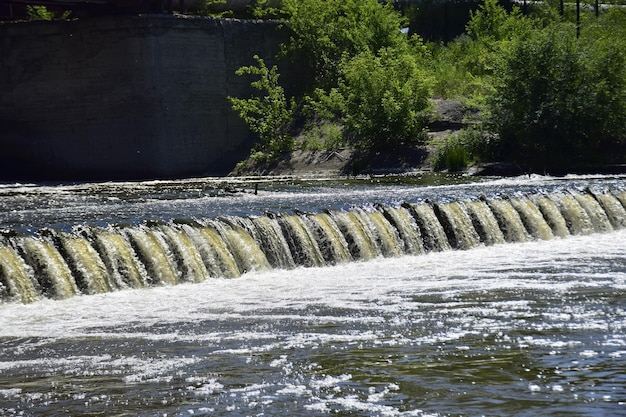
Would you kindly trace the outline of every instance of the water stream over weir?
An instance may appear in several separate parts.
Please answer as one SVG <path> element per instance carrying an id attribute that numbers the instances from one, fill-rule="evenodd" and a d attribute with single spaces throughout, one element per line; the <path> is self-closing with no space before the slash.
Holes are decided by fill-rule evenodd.
<path id="1" fill-rule="evenodd" d="M 326 180 L 260 179 L 256 196 L 251 179 L 232 179 L 237 187 L 249 190 L 223 196 L 222 179 L 55 185 L 0 184 L 0 417 L 112 416 L 311 417 L 332 415 L 362 417 L 605 417 L 626 416 L 626 177 L 591 176 L 495 178 L 478 181 L 464 177 L 423 177 Z"/>
<path id="2" fill-rule="evenodd" d="M 44 298 L 63 299 L 79 294 L 94 294 L 126 289 L 199 282 L 212 278 L 233 278 L 251 271 L 305 267 L 320 267 L 348 262 L 371 260 L 380 257 L 396 257 L 457 249 L 468 250 L 478 246 L 543 240 L 619 230 L 626 226 L 626 191 L 618 188 L 610 190 L 592 190 L 588 188 L 493 197 L 476 196 L 443 201 L 406 202 L 394 205 L 378 204 L 344 210 L 334 209 L 317 212 L 274 213 L 258 216 L 220 216 L 208 219 L 149 221 L 134 225 L 76 226 L 70 232 L 44 228 L 31 236 L 5 229 L 0 236 L 0 299 L 28 303 Z"/>

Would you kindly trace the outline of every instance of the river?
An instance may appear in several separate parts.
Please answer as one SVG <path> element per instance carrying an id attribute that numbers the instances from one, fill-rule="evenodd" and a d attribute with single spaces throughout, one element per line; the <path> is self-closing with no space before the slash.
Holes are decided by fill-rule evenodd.
<path id="1" fill-rule="evenodd" d="M 450 247 L 410 254 L 390 254 L 383 249 L 374 257 L 311 267 L 251 268 L 235 278 L 214 276 L 192 282 L 162 283 L 89 293 L 78 283 L 74 295 L 43 294 L 26 303 L 10 298 L 0 304 L 0 416 L 323 416 L 626 416 L 626 230 L 614 224 L 613 228 L 538 239 L 527 225 L 529 238 L 511 242 L 506 232 L 499 244 L 476 243 L 469 250 L 453 250 L 464 241 L 450 238 Z M 29 260 L 24 242 L 46 240 L 30 236 L 43 227 L 53 227 L 64 240 L 75 229 L 108 227 L 110 223 L 123 224 L 124 236 L 129 239 L 148 220 L 197 219 L 231 215 L 240 217 L 305 210 L 309 219 L 329 208 L 339 225 L 340 213 L 383 204 L 386 216 L 398 209 L 430 204 L 453 224 L 457 198 L 486 203 L 496 213 L 498 196 L 559 195 L 567 192 L 579 197 L 589 187 L 598 195 L 623 195 L 625 185 L 623 177 L 528 178 L 474 182 L 461 178 L 434 185 L 413 180 L 370 179 L 352 182 L 262 181 L 257 191 L 219 197 L 219 184 L 206 180 L 165 182 L 43 186 L 15 184 L 0 186 L 0 226 L 26 235 L 5 232 L 5 245 Z"/>

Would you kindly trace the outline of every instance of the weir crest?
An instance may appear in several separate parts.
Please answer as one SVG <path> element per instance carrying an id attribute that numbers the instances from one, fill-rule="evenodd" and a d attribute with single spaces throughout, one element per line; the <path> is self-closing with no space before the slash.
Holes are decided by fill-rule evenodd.
<path id="1" fill-rule="evenodd" d="M 274 268 L 319 267 L 347 262 L 458 249 L 470 249 L 477 246 L 550 239 L 594 233 L 603 233 L 626 227 L 626 191 L 584 191 L 570 190 L 545 194 L 539 193 L 522 196 L 472 199 L 442 202 L 404 203 L 398 206 L 357 207 L 347 211 L 336 210 L 317 213 L 271 214 L 259 217 L 225 217 L 188 221 L 150 222 L 137 226 L 76 226 L 71 234 L 44 228 L 32 237 L 5 230 L 0 235 L 0 297 L 1 301 L 29 303 L 44 298 L 62 299 L 78 294 L 94 294 L 124 289 L 203 281 L 212 277 L 235 278 L 248 271 Z"/>

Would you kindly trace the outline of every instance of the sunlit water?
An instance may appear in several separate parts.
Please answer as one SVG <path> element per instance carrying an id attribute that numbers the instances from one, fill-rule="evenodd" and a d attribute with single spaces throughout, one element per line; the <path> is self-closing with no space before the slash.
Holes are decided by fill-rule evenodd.
<path id="1" fill-rule="evenodd" d="M 626 416 L 626 230 L 615 232 L 547 241 L 501 245 L 344 264 L 331 267 L 248 273 L 237 279 L 210 279 L 205 282 L 75 297 L 59 301 L 43 300 L 30 304 L 6 303 L 0 305 L 0 416 L 104 415 L 109 416 L 318 416 Z M 426 188 L 385 186 L 377 191 L 380 199 L 430 198 L 436 193 L 493 192 L 503 184 L 491 183 L 481 189 L 474 185 Z M 40 222 L 28 210 L 50 215 L 44 208 L 16 208 L 30 225 Z M 368 194 L 367 201 L 376 201 L 376 188 L 344 190 L 345 195 Z M 290 206 L 290 199 L 306 201 L 307 197 L 282 190 L 281 207 Z M 517 188 L 561 186 L 549 180 L 516 184 Z M 246 195 L 238 201 L 257 201 L 260 211 L 273 203 Z M 198 203 L 194 198 L 174 199 L 172 205 Z M 320 193 L 311 205 L 322 206 L 324 193 Z M 328 195 L 333 205 L 339 205 L 336 195 Z M 173 216 L 185 214 L 179 206 Z M 133 205 L 130 210 L 146 210 Z"/>

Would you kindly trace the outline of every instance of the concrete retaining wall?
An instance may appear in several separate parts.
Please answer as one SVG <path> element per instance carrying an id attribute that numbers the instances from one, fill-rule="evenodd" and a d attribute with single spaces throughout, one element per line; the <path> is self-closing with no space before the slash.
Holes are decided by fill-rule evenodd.
<path id="1" fill-rule="evenodd" d="M 250 80 L 233 74 L 239 66 L 252 64 L 254 53 L 271 60 L 288 35 L 273 23 L 164 15 L 123 16 L 71 21 L 9 23 L 0 26 L 0 180 L 91 180 L 165 178 L 224 174 L 246 155 L 254 139 L 238 117 L 230 108 L 227 97 L 249 95 Z M 280 67 L 288 91 L 296 84 L 297 73 L 285 65 Z"/>

